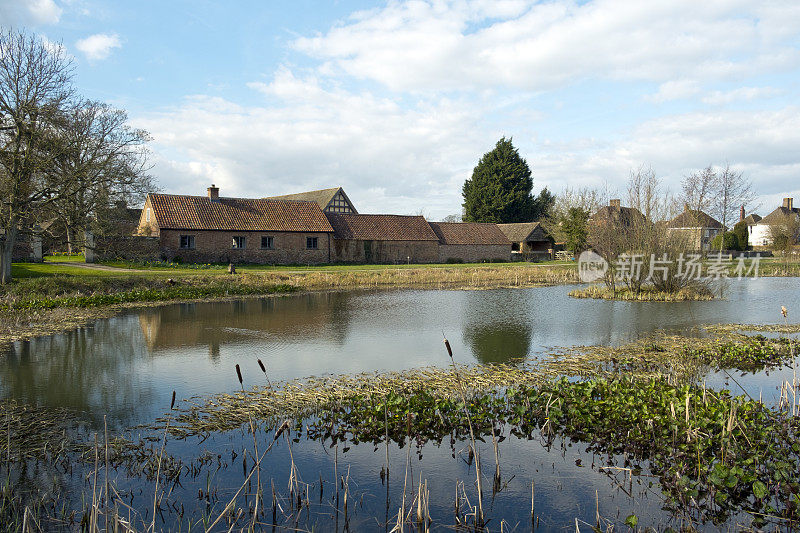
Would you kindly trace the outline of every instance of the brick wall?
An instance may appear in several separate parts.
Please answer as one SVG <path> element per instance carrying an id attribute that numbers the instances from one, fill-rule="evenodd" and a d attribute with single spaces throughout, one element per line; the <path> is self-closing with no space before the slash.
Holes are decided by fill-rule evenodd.
<path id="1" fill-rule="evenodd" d="M 480 262 L 500 259 L 510 261 L 511 249 L 510 245 L 439 245 L 439 262 L 446 262 L 450 259 L 457 259 L 466 262 Z"/>
<path id="2" fill-rule="evenodd" d="M 245 231 L 241 232 L 219 231 L 187 231 L 161 229 L 160 234 L 160 252 L 162 257 L 167 260 L 179 259 L 184 262 L 205 263 L 231 262 L 237 263 L 284 264 L 308 264 L 329 262 L 329 240 L 333 240 L 328 233 L 316 232 L 259 232 Z M 180 235 L 194 236 L 194 249 L 180 249 Z M 233 236 L 245 236 L 245 249 L 233 249 Z M 262 236 L 271 236 L 273 240 L 273 249 L 261 249 Z M 307 249 L 307 237 L 316 237 L 318 249 Z"/>
<path id="3" fill-rule="evenodd" d="M 415 263 L 434 263 L 439 261 L 438 241 L 370 241 L 339 239 L 333 239 L 332 250 L 332 261 L 341 262 L 366 263 L 380 263 L 393 264 L 410 262 Z"/>

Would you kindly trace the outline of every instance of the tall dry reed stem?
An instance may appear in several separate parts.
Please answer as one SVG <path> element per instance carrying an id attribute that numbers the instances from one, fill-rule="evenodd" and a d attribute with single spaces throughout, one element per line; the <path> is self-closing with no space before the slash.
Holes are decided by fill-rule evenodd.
<path id="1" fill-rule="evenodd" d="M 170 423 L 171 413 L 174 408 L 176 397 L 176 393 L 173 389 L 171 400 L 170 410 L 168 413 L 166 421 L 162 445 L 157 461 L 157 470 L 156 474 L 153 507 L 153 514 L 150 529 L 155 533 L 155 521 L 159 498 L 159 488 L 160 474 L 163 456 L 165 449 L 168 432 Z"/>
<path id="2" fill-rule="evenodd" d="M 256 460 L 254 467 L 256 470 L 256 477 L 257 483 L 254 507 L 251 523 L 251 530 L 254 529 L 257 520 L 260 500 L 262 492 L 260 473 L 260 461 L 257 443 L 256 429 L 249 411 L 248 412 L 249 428 L 253 436 L 254 452 L 254 456 Z M 235 368 L 242 392 L 245 393 L 242 376 L 239 364 L 235 364 Z"/>
<path id="3" fill-rule="evenodd" d="M 483 495 L 481 473 L 480 454 L 477 446 L 466 398 L 466 389 L 461 380 L 459 372 L 454 360 L 452 348 L 447 338 L 444 336 L 444 343 L 451 361 L 463 404 L 469 427 L 471 445 L 475 456 L 476 472 L 476 479 L 478 495 L 478 516 L 476 516 L 476 528 L 483 529 L 484 525 L 484 516 L 482 504 Z"/>

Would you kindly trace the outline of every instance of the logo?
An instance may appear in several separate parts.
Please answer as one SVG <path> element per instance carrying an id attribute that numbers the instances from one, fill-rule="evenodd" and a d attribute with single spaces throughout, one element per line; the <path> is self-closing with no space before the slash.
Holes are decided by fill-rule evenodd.
<path id="1" fill-rule="evenodd" d="M 586 250 L 580 254 L 578 261 L 579 278 L 583 282 L 587 283 L 596 281 L 604 278 L 609 266 L 606 260 L 598 254 L 590 250 Z"/>

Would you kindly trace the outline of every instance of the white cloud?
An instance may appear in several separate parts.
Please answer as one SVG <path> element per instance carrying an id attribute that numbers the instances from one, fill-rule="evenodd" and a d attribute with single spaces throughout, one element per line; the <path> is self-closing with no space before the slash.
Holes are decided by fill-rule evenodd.
<path id="1" fill-rule="evenodd" d="M 714 105 L 724 105 L 739 101 L 750 101 L 758 99 L 769 98 L 781 94 L 782 90 L 772 87 L 743 87 L 727 91 L 714 91 L 704 97 L 702 101 L 707 104 Z"/>
<path id="2" fill-rule="evenodd" d="M 0 20 L 4 26 L 50 25 L 58 24 L 63 10 L 52 0 L 0 0 Z"/>
<path id="3" fill-rule="evenodd" d="M 220 98 L 201 96 L 190 97 L 178 108 L 138 119 L 135 126 L 147 128 L 153 135 L 155 146 L 164 155 L 154 170 L 168 191 L 200 195 L 212 181 L 222 188 L 221 194 L 233 196 L 267 196 L 342 184 L 361 212 L 409 213 L 424 208 L 431 212 L 448 214 L 460 210 L 458 190 L 480 154 L 489 149 L 494 141 L 477 127 L 472 109 L 466 102 L 448 99 L 422 100 L 408 110 L 393 101 L 365 92 L 354 93 L 324 86 L 313 78 L 301 79 L 283 68 L 270 83 L 254 83 L 249 85 L 264 94 L 269 105 L 245 107 Z"/>
<path id="4" fill-rule="evenodd" d="M 677 80 L 665 82 L 660 85 L 656 94 L 645 96 L 646 100 L 658 103 L 681 99 L 685 99 L 695 95 L 701 90 L 696 82 L 691 80 Z"/>
<path id="5" fill-rule="evenodd" d="M 80 40 L 76 44 L 76 48 L 84 54 L 90 62 L 103 60 L 109 57 L 114 49 L 122 46 L 120 39 L 116 34 L 96 34 Z"/>
<path id="6" fill-rule="evenodd" d="M 644 3 L 637 0 L 597 0 L 579 4 L 570 0 L 556 0 L 548 3 L 518 2 L 489 18 L 492 10 L 479 8 L 485 3 L 460 2 L 390 2 L 385 8 L 361 12 L 323 34 L 295 39 L 293 48 L 321 60 L 325 72 L 340 72 L 357 78 L 374 80 L 394 90 L 438 90 L 509 87 L 537 90 L 558 87 L 588 78 L 653 81 L 734 79 L 746 72 L 773 71 L 799 64 L 800 53 L 794 45 L 800 25 L 800 7 L 795 3 L 782 2 L 754 3 L 744 0 L 713 1 L 677 0 Z"/>
<path id="7" fill-rule="evenodd" d="M 757 194 L 766 199 L 783 196 L 796 189 L 797 177 L 800 173 L 800 156 L 795 149 L 800 143 L 800 131 L 796 126 L 800 118 L 800 108 L 790 106 L 776 111 L 697 112 L 663 117 L 641 123 L 624 138 L 612 143 L 605 141 L 567 143 L 548 146 L 538 165 L 538 178 L 558 191 L 563 187 L 562 176 L 568 173 L 571 186 L 581 185 L 600 186 L 607 182 L 622 191 L 629 171 L 643 164 L 652 167 L 674 193 L 678 191 L 680 181 L 686 174 L 711 164 L 722 165 L 729 163 L 752 180 Z M 771 202 L 761 201 L 762 209 Z"/>

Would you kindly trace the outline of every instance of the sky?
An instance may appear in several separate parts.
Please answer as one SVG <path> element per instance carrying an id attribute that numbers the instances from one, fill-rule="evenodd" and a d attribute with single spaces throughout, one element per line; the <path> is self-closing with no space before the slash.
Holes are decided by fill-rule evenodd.
<path id="1" fill-rule="evenodd" d="M 532 170 L 535 194 L 545 186 L 557 194 L 566 187 L 601 187 L 623 196 L 629 173 L 642 166 L 652 168 L 670 192 L 677 193 L 684 176 L 710 165 L 729 165 L 751 180 L 758 197 L 750 209 L 765 216 L 790 195 L 800 204 L 800 5 L 797 0 L 629 0 L 319 1 L 203 1 L 0 0 L 0 26 L 37 34 L 46 41 L 62 43 L 74 62 L 74 84 L 79 94 L 127 110 L 132 125 L 150 131 L 152 172 L 163 193 L 202 195 L 212 182 L 220 187 L 220 196 L 259 197 L 341 186 L 361 213 L 424 214 L 434 220 L 461 212 L 461 188 L 482 155 L 502 137 L 510 137 Z"/>

